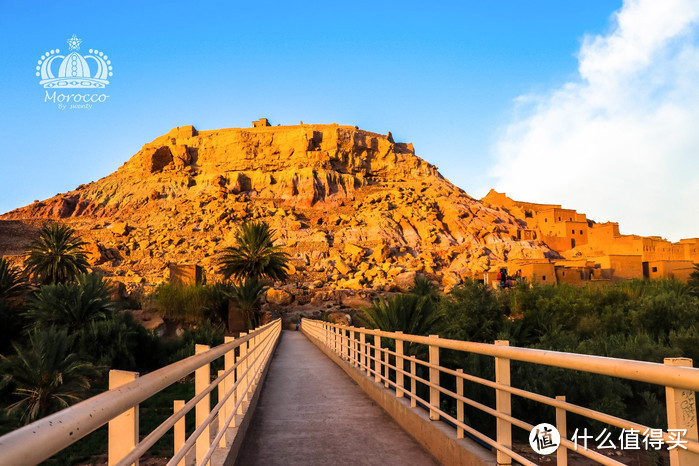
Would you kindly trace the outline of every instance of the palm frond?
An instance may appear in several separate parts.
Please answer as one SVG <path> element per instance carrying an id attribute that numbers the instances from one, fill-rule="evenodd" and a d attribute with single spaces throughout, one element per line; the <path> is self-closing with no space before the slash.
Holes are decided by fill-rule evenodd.
<path id="1" fill-rule="evenodd" d="M 51 224 L 42 228 L 38 239 L 29 244 L 28 257 L 25 264 L 29 273 L 42 284 L 51 284 L 71 282 L 75 280 L 79 274 L 87 272 L 87 260 L 83 247 L 86 243 L 77 237 L 75 230 L 65 225 Z"/>
<path id="2" fill-rule="evenodd" d="M 19 271 L 11 267 L 10 263 L 5 259 L 0 257 L 0 299 L 5 300 L 13 298 L 21 294 L 24 290 L 25 284 Z"/>
<path id="3" fill-rule="evenodd" d="M 247 222 L 240 226 L 235 235 L 236 245 L 223 249 L 223 255 L 219 262 L 221 272 L 227 278 L 233 277 L 239 279 L 247 277 L 258 279 L 285 280 L 288 276 L 287 264 L 289 255 L 282 251 L 280 246 L 275 246 L 272 241 L 276 232 L 263 222 Z"/>
<path id="4" fill-rule="evenodd" d="M 10 357 L 0 356 L 6 381 L 16 386 L 13 394 L 20 399 L 6 408 L 8 414 L 21 411 L 22 420 L 27 423 L 63 408 L 84 398 L 89 387 L 91 379 L 98 375 L 97 368 L 90 363 L 79 358 L 78 354 L 70 352 L 73 339 L 68 333 L 67 329 L 49 327 L 30 332 L 28 347 L 14 345 L 16 354 Z"/>

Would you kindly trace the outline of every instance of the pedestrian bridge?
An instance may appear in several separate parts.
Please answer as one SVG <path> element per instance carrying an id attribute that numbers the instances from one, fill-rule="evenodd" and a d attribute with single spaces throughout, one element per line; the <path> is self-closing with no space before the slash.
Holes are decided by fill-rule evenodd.
<path id="1" fill-rule="evenodd" d="M 672 466 L 699 465 L 695 392 L 699 387 L 699 369 L 693 369 L 691 360 L 680 358 L 666 359 L 664 364 L 510 347 L 506 341 L 484 344 L 350 327 L 304 319 L 299 332 L 283 331 L 279 319 L 214 348 L 197 344 L 196 355 L 140 377 L 136 373 L 110 370 L 110 390 L 0 437 L 0 465 L 33 465 L 41 462 L 102 426 L 108 423 L 108 465 L 134 465 L 164 434 L 174 430 L 174 451 L 167 465 L 276 464 L 475 464 L 538 464 L 537 461 L 566 465 L 569 458 L 584 456 L 600 464 L 623 464 L 614 456 L 576 446 L 566 419 L 570 412 L 631 433 L 651 432 L 655 442 L 667 446 Z M 664 431 L 567 402 L 564 393 L 554 398 L 516 388 L 518 382 L 510 377 L 510 361 L 521 361 L 665 386 L 668 428 Z M 172 415 L 152 432 L 139 432 L 138 404 L 190 374 L 195 373 L 195 396 L 189 400 L 174 400 Z M 534 455 L 529 445 L 513 443 L 513 427 L 528 434 L 539 422 L 550 422 L 561 434 L 557 450 L 546 457 Z M 473 353 L 494 359 L 494 375 L 487 380 L 440 363 L 440 356 L 456 351 Z M 512 415 L 511 398 L 515 395 L 554 409 L 552 419 L 519 420 Z M 465 407 L 482 411 L 495 419 L 496 429 L 491 436 L 477 430 L 464 418 Z M 488 406 L 468 396 L 474 383 L 495 391 L 495 406 Z M 195 430 L 186 436 L 185 416 L 191 412 L 196 419 Z M 222 358 L 224 369 L 211 376 L 211 363 Z M 216 389 L 219 401 L 213 407 L 209 396 Z"/>

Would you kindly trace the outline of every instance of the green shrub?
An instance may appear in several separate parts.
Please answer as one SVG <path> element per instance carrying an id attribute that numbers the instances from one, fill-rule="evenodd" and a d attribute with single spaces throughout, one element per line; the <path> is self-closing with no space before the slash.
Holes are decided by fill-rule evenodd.
<path id="1" fill-rule="evenodd" d="M 213 322 L 217 324 L 222 324 L 226 322 L 228 296 L 231 288 L 224 284 L 202 285 L 181 285 L 169 283 L 160 284 L 151 296 L 152 302 L 160 314 L 165 318 L 176 320 L 192 324 L 207 322 Z"/>
<path id="2" fill-rule="evenodd" d="M 215 326 L 208 322 L 205 322 L 194 328 L 186 328 L 182 337 L 176 340 L 170 342 L 169 354 L 170 354 L 168 364 L 186 358 L 195 354 L 195 344 L 201 344 L 208 345 L 212 347 L 224 343 L 224 329 L 220 326 Z"/>
<path id="3" fill-rule="evenodd" d="M 626 359 L 660 362 L 667 357 L 690 357 L 699 364 L 699 299 L 692 294 L 689 286 L 672 280 L 634 280 L 600 287 L 548 286 L 521 283 L 510 290 L 495 292 L 478 283 L 467 281 L 438 300 L 449 324 L 446 337 L 463 340 L 492 343 L 496 339 L 506 339 L 514 346 L 596 355 Z M 549 396 L 566 395 L 568 401 L 655 427 L 664 427 L 664 388 L 610 377 L 513 361 L 511 365 L 513 386 Z M 454 369 L 463 368 L 467 373 L 492 380 L 494 372 L 493 358 L 445 350 L 440 357 L 443 364 Z M 513 414 L 520 419 L 553 418 L 554 409 L 513 396 Z M 467 407 L 467 415 L 472 425 L 491 433 L 494 428 L 493 417 Z M 468 383 L 469 397 L 490 406 L 493 401 L 492 390 Z M 576 427 L 602 428 L 587 419 L 572 416 L 569 425 L 574 420 Z M 455 405 L 448 401 L 445 409 L 455 413 Z M 444 377 L 445 387 L 451 389 L 452 379 Z"/>

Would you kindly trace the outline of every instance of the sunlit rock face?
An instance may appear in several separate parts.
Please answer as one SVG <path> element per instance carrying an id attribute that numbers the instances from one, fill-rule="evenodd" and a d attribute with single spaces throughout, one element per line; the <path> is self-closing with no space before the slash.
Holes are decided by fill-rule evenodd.
<path id="1" fill-rule="evenodd" d="M 94 269 L 144 287 L 166 279 L 169 262 L 202 264 L 210 281 L 216 278 L 216 262 L 222 248 L 232 243 L 232 234 L 238 224 L 253 219 L 264 219 L 277 230 L 277 240 L 293 258 L 292 281 L 309 284 L 314 288 L 358 288 L 391 289 L 399 276 L 401 283 L 416 270 L 450 287 L 465 278 L 516 258 L 541 259 L 557 255 L 542 242 L 534 240 L 518 241 L 518 231 L 527 228 L 526 222 L 497 207 L 488 207 L 444 179 L 434 166 L 416 156 L 412 144 L 394 142 L 391 134 L 383 135 L 341 125 L 266 126 L 256 123 L 256 127 L 198 131 L 192 126 L 178 127 L 148 143 L 116 172 L 75 190 L 4 214 L 0 219 L 36 223 L 36 219 L 62 220 L 76 228 L 91 245 Z M 19 254 L 18 250 L 6 250 L 0 254 Z"/>

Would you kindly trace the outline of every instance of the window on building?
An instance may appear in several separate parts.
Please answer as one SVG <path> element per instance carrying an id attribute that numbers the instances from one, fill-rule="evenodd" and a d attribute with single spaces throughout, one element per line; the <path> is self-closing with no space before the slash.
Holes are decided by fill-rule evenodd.
<path id="1" fill-rule="evenodd" d="M 580 230 L 580 235 L 584 234 L 583 233 L 583 230 Z"/>
<path id="2" fill-rule="evenodd" d="M 559 221 L 561 221 L 561 217 L 559 215 L 558 220 Z"/>
<path id="3" fill-rule="evenodd" d="M 542 277 L 542 281 L 545 281 L 546 280 L 546 276 L 544 274 Z"/>
<path id="4" fill-rule="evenodd" d="M 657 267 L 652 267 L 652 272 L 657 272 L 657 270 L 658 272 Z"/>

